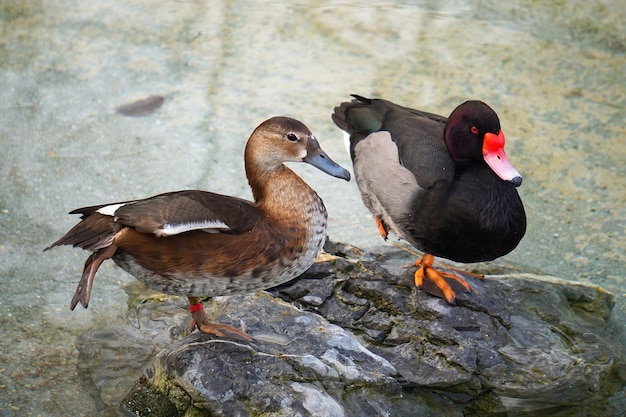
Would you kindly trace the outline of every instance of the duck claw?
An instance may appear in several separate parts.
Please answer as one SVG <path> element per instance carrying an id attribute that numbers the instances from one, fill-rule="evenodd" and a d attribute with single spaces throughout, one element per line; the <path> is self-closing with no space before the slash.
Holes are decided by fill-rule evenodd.
<path id="1" fill-rule="evenodd" d="M 209 322 L 205 322 L 195 326 L 202 332 L 224 338 L 231 339 L 239 340 L 249 342 L 254 340 L 251 336 L 241 330 L 231 326 L 217 323 Z"/>
<path id="2" fill-rule="evenodd" d="M 414 264 L 419 268 L 415 273 L 414 278 L 416 287 L 421 288 L 428 293 L 435 296 L 446 299 L 449 304 L 454 305 L 457 293 L 450 284 L 462 288 L 466 293 L 471 293 L 471 286 L 459 275 L 466 272 L 451 268 L 458 273 L 451 273 L 440 270 L 433 267 L 434 256 L 426 254 Z M 471 273 L 467 273 L 483 280 L 484 276 Z"/>
<path id="3" fill-rule="evenodd" d="M 191 331 L 197 329 L 204 333 L 213 335 L 218 337 L 239 340 L 248 342 L 254 340 L 251 336 L 241 330 L 231 326 L 217 323 L 209 322 L 206 313 L 203 308 L 195 308 L 195 306 L 200 304 L 192 304 L 192 309 L 191 313 L 192 317 L 190 328 Z"/>

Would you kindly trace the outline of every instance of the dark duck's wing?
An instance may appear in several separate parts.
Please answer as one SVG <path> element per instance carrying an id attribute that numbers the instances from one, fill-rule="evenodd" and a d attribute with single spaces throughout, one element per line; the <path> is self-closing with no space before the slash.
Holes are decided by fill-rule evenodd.
<path id="1" fill-rule="evenodd" d="M 226 295 L 271 287 L 295 278 L 311 265 L 319 253 L 325 239 L 327 215 L 321 198 L 300 178 L 282 162 L 306 162 L 333 176 L 349 181 L 349 173 L 331 160 L 321 149 L 315 137 L 300 121 L 284 117 L 275 117 L 264 122 L 255 130 L 248 141 L 245 152 L 246 172 L 255 200 L 251 202 L 234 197 L 194 190 L 171 192 L 140 200 L 86 207 L 70 212 L 81 215 L 81 221 L 45 250 L 61 245 L 77 246 L 94 252 L 86 261 L 82 276 L 71 303 L 72 310 L 80 302 L 84 307 L 88 306 L 93 280 L 100 265 L 107 259 L 113 259 L 118 265 L 153 289 L 171 294 L 186 295 L 190 301 L 193 324 L 203 332 L 249 340 L 249 336 L 233 327 L 208 322 L 198 296 Z"/>
<path id="2" fill-rule="evenodd" d="M 350 152 L 354 167 L 355 177 L 365 204 L 374 215 L 379 230 L 385 239 L 389 230 L 426 254 L 417 264 L 416 283 L 435 295 L 444 297 L 452 304 L 457 294 L 445 280 L 452 280 L 453 287 L 459 284 L 467 291 L 471 288 L 459 275 L 435 271 L 432 267 L 433 255 L 461 262 L 475 262 L 495 259 L 513 250 L 524 235 L 526 222 L 523 206 L 515 187 L 521 184 L 521 177 L 508 161 L 503 149 L 504 139 L 497 116 L 485 103 L 470 100 L 456 108 L 449 118 L 397 105 L 386 100 L 372 99 L 355 96 L 355 100 L 337 106 L 332 117 L 336 124 L 349 135 Z"/>

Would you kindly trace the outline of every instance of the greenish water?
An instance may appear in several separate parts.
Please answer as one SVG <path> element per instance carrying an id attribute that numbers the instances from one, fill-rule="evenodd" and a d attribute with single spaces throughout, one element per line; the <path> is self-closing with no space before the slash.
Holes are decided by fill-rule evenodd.
<path id="1" fill-rule="evenodd" d="M 615 293 L 617 300 L 612 323 L 623 336 L 626 313 L 624 298 L 626 191 L 626 4 L 621 1 L 590 2 L 492 1 L 273 2 L 229 1 L 44 2 L 32 0 L 0 3 L 0 308 L 2 335 L 0 342 L 0 414 L 4 416 L 94 415 L 97 407 L 76 374 L 75 336 L 94 326 L 115 321 L 127 307 L 123 286 L 133 279 L 111 265 L 101 267 L 89 310 L 69 312 L 68 305 L 87 254 L 70 248 L 44 253 L 40 252 L 76 221 L 65 213 L 79 206 L 129 199 L 177 189 L 197 188 L 250 197 L 243 171 L 243 148 L 248 135 L 261 121 L 278 114 L 293 116 L 307 123 L 329 155 L 348 168 L 350 164 L 338 131 L 330 119 L 332 108 L 353 93 L 384 98 L 444 115 L 468 98 L 483 99 L 499 113 L 507 141 L 508 157 L 525 178 L 520 190 L 529 220 L 528 233 L 518 248 L 500 261 L 564 278 L 596 284 Z M 322 195 L 330 215 L 329 237 L 363 247 L 382 244 L 353 182 L 346 184 L 308 168 L 294 167 Z M 167 95 L 163 107 L 147 118 L 126 118 L 115 113 L 115 107 L 154 94 Z M 614 397 L 616 405 L 625 404 L 623 392 Z"/>

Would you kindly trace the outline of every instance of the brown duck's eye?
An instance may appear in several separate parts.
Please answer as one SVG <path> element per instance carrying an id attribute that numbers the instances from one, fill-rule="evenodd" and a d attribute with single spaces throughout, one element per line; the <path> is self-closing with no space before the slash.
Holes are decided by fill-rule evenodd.
<path id="1" fill-rule="evenodd" d="M 289 133 L 288 135 L 287 133 L 287 139 L 290 141 L 294 142 L 298 140 L 297 136 L 293 133 Z"/>
<path id="2" fill-rule="evenodd" d="M 478 134 L 478 132 L 479 132 L 477 127 L 472 125 L 470 131 L 471 129 L 471 133 L 474 134 Z"/>

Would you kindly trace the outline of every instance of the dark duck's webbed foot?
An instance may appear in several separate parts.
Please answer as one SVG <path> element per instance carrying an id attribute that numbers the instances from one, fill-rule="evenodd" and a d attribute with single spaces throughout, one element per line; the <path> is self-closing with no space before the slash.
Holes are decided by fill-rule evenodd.
<path id="1" fill-rule="evenodd" d="M 433 268 L 434 258 L 431 254 L 424 254 L 414 265 L 419 268 L 415 273 L 414 277 L 416 287 L 422 288 L 427 292 L 432 295 L 446 299 L 449 304 L 454 304 L 458 291 L 452 287 L 459 289 L 463 289 L 466 293 L 471 293 L 471 287 L 459 274 L 468 274 L 480 279 L 485 278 L 481 275 L 475 274 L 469 272 L 448 268 L 458 273 L 451 273 Z"/>
<path id="2" fill-rule="evenodd" d="M 219 337 L 240 340 L 248 342 L 253 340 L 253 338 L 241 330 L 228 325 L 210 322 L 198 297 L 188 297 L 190 302 L 190 312 L 192 316 L 191 330 L 197 329 L 204 333 L 210 334 Z"/>

